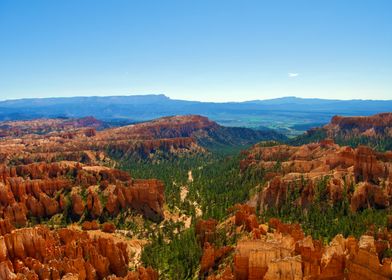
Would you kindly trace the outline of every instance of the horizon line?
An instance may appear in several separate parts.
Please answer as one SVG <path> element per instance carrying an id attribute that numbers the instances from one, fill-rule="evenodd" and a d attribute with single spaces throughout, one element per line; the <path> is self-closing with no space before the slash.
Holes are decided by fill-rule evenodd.
<path id="1" fill-rule="evenodd" d="M 392 99 L 360 99 L 362 98 L 354 99 L 334 99 L 315 97 L 303 97 L 291 95 L 270 98 L 260 99 L 254 99 L 238 101 L 209 101 L 203 100 L 185 99 L 173 98 L 165 94 L 161 93 L 148 93 L 144 94 L 135 94 L 113 95 L 86 95 L 64 96 L 35 97 L 10 98 L 0 99 L 0 103 L 11 101 L 17 101 L 38 99 L 42 100 L 53 99 L 61 99 L 84 98 L 99 98 L 122 97 L 132 97 L 161 96 L 165 97 L 170 100 L 186 101 L 190 102 L 211 103 L 240 103 L 253 102 L 274 100 L 294 98 L 297 99 L 312 100 L 310 99 L 333 101 L 392 101 Z"/>

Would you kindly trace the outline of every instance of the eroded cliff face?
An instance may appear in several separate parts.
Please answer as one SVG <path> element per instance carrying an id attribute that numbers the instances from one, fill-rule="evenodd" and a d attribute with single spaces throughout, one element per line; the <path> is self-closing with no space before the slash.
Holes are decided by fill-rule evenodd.
<path id="1" fill-rule="evenodd" d="M 163 219 L 164 189 L 163 183 L 155 179 L 143 180 L 134 180 L 126 172 L 99 166 L 86 166 L 76 162 L 63 161 L 54 163 L 35 163 L 26 165 L 10 166 L 0 166 L 0 217 L 16 226 L 25 226 L 29 218 L 47 219 L 57 214 L 62 214 L 64 219 L 78 220 L 84 214 L 86 219 L 99 219 L 104 215 L 111 217 L 115 216 L 121 211 L 132 209 L 142 214 L 147 218 L 157 222 Z"/>
<path id="2" fill-rule="evenodd" d="M 91 117 L 73 120 L 51 119 L 2 123 L 1 129 L 6 135 L 0 142 L 0 217 L 4 219 L 2 230 L 7 231 L 9 223 L 15 227 L 25 226 L 30 218 L 47 219 L 62 213 L 64 219 L 77 220 L 83 216 L 86 220 L 99 219 L 106 215 L 112 217 L 125 210 L 130 209 L 142 214 L 147 218 L 157 222 L 163 219 L 164 188 L 162 182 L 155 180 L 139 180 L 131 178 L 129 174 L 122 171 L 102 166 L 115 165 L 115 160 L 110 156 L 121 157 L 135 154 L 139 157 L 149 157 L 153 154 L 173 154 L 190 153 L 204 150 L 196 144 L 193 134 L 202 130 L 214 129 L 217 125 L 206 118 L 197 116 L 163 118 L 150 122 L 99 131 L 94 130 L 103 124 Z"/>
<path id="3" fill-rule="evenodd" d="M 383 113 L 370 116 L 358 116 L 352 117 L 334 116 L 329 123 L 321 127 L 312 128 L 305 133 L 291 140 L 290 143 L 294 145 L 300 145 L 308 143 L 317 142 L 327 139 L 332 139 L 337 143 L 341 145 L 346 145 L 354 147 L 361 145 L 367 145 L 379 151 L 385 151 L 392 150 L 392 113 Z"/>
<path id="4" fill-rule="evenodd" d="M 92 117 L 83 117 L 85 118 L 73 119 L 41 119 L 25 121 L 12 121 L 0 122 L 0 137 L 21 137 L 25 135 L 30 135 L 35 134 L 40 135 L 49 134 L 49 133 L 53 134 L 61 132 L 66 132 L 70 135 L 76 135 L 81 132 L 87 132 L 87 134 L 95 134 L 95 130 L 104 126 L 103 122 L 96 119 Z M 89 136 L 94 136 L 92 135 L 86 135 Z"/>
<path id="5" fill-rule="evenodd" d="M 132 178 L 129 173 L 109 167 L 115 165 L 115 160 L 110 157 L 110 153 L 122 152 L 120 148 L 127 152 L 141 151 L 148 155 L 158 149 L 165 149 L 173 153 L 190 152 L 188 144 L 197 146 L 191 138 L 154 139 L 147 135 L 139 139 L 125 129 L 115 138 L 111 132 L 95 130 L 101 124 L 94 119 L 87 118 L 79 120 L 42 120 L 4 124 L 0 142 L 0 280 L 11 279 L 158 279 L 157 273 L 150 268 L 139 267 L 134 273 L 128 270 L 140 264 L 134 253 L 140 255 L 141 247 L 148 241 L 135 239 L 130 245 L 117 236 L 122 236 L 110 221 L 122 213 L 139 213 L 146 219 L 159 222 L 163 219 L 164 187 L 162 182 L 155 179 L 141 180 Z M 81 229 L 77 230 L 69 223 L 83 221 Z M 42 226 L 30 227 L 37 223 L 48 223 L 53 230 Z"/>
<path id="6" fill-rule="evenodd" d="M 133 157 L 147 159 L 157 156 L 169 157 L 181 154 L 189 154 L 206 151 L 198 145 L 195 136 L 216 129 L 218 125 L 201 116 L 180 116 L 160 119 L 150 122 L 97 131 L 100 122 L 94 119 L 59 120 L 55 119 L 0 123 L 0 163 L 24 164 L 41 161 L 52 162 L 63 160 L 76 161 L 89 164 L 113 163 L 110 157 L 121 158 Z"/>
<path id="7" fill-rule="evenodd" d="M 38 226 L 33 228 L 26 228 L 18 229 L 0 236 L 0 279 L 4 280 L 13 279 L 133 279 L 146 279 L 153 280 L 158 279 L 157 273 L 152 270 L 141 267 L 135 272 L 128 272 L 130 254 L 125 243 L 117 242 L 110 238 L 99 237 L 95 238 L 90 237 L 86 232 L 68 229 L 49 230 L 48 228 L 42 226 Z"/>
<path id="8" fill-rule="evenodd" d="M 219 279 L 223 280 L 236 279 L 282 280 L 323 279 L 334 280 L 353 279 L 357 280 L 388 279 L 392 277 L 391 258 L 384 255 L 390 247 L 392 234 L 386 231 L 377 233 L 371 232 L 362 236 L 358 240 L 353 237 L 344 238 L 342 235 L 338 235 L 327 245 L 322 244 L 319 240 L 315 240 L 310 236 L 305 236 L 299 224 L 285 224 L 277 219 L 271 219 L 266 223 L 255 222 L 252 228 L 246 226 L 247 220 L 251 219 L 253 210 L 247 205 L 237 205 L 233 216 L 220 225 L 216 225 L 215 230 L 224 228 L 228 235 L 236 234 L 238 240 L 235 244 L 234 251 L 226 249 L 228 247 L 215 248 L 205 241 L 204 250 L 201 266 L 203 272 L 208 274 L 207 279 Z M 215 252 L 225 252 L 232 255 L 232 264 L 215 256 L 222 256 Z M 211 221 L 199 222 L 199 228 L 204 228 L 212 236 Z M 199 230 L 198 235 L 203 234 L 204 230 Z M 241 211 L 241 215 L 235 214 Z"/>
<path id="9" fill-rule="evenodd" d="M 368 147 L 360 146 L 355 149 L 348 147 L 342 147 L 329 140 L 305 145 L 299 147 L 282 145 L 270 147 L 255 146 L 245 153 L 245 158 L 241 163 L 242 170 L 259 170 L 265 173 L 266 182 L 261 191 L 253 199 L 253 204 L 261 209 L 280 208 L 293 192 L 298 192 L 298 197 L 295 202 L 297 206 L 305 208 L 313 203 L 320 184 L 325 184 L 325 197 L 332 205 L 345 199 L 349 201 L 352 211 L 355 211 L 370 207 L 377 208 L 385 208 L 391 205 L 392 201 L 392 152 L 380 153 L 375 151 Z"/>
<path id="10" fill-rule="evenodd" d="M 180 138 L 192 138 L 196 132 L 204 130 L 206 131 L 216 129 L 220 126 L 216 123 L 211 121 L 206 117 L 195 115 L 189 115 L 185 116 L 164 117 L 147 122 L 107 130 L 102 132 L 101 137 L 108 137 L 111 139 L 119 139 L 124 138 L 125 135 L 130 136 L 134 139 L 157 139 Z"/>
<path id="11" fill-rule="evenodd" d="M 116 160 L 130 158 L 151 160 L 206 151 L 197 144 L 197 138 L 219 128 L 217 124 L 201 116 L 185 116 L 164 118 L 144 123 L 115 128 L 103 129 L 104 123 L 89 117 L 81 119 L 45 119 L 29 121 L 4 122 L 0 125 L 0 279 L 157 279 L 157 273 L 151 269 L 140 268 L 135 272 L 129 273 L 128 269 L 139 265 L 141 249 L 148 241 L 140 238 L 147 238 L 143 234 L 132 237 L 132 245 L 122 243 L 125 237 L 131 235 L 131 231 L 117 230 L 111 219 L 123 218 L 125 214 L 140 214 L 145 218 L 157 223 L 163 220 L 164 187 L 162 182 L 154 179 L 142 180 L 132 178 L 129 173 L 107 167 L 116 165 Z M 41 226 L 32 228 L 35 223 L 48 223 L 52 230 Z M 69 224 L 73 222 L 82 222 L 81 227 Z M 218 257 L 226 252 L 219 251 L 213 254 Z"/>
<path id="12" fill-rule="evenodd" d="M 382 113 L 371 116 L 361 117 L 350 117 L 334 116 L 329 124 L 323 127 L 325 128 L 329 137 L 334 137 L 340 134 L 343 136 L 366 136 L 373 137 L 392 136 L 392 113 Z"/>
<path id="13" fill-rule="evenodd" d="M 90 127 L 73 123 L 48 133 L 38 134 L 46 130 L 45 125 L 8 135 L 0 141 L 0 279 L 157 279 L 157 272 L 141 267 L 133 273 L 127 270 L 134 265 L 131 260 L 132 255 L 126 242 L 113 238 L 119 232 L 110 220 L 120 214 L 132 210 L 157 223 L 163 220 L 164 186 L 158 179 L 140 180 L 132 178 L 130 174 L 107 166 L 115 166 L 115 159 L 136 155 L 140 158 L 153 159 L 156 155 L 163 156 L 182 155 L 206 151 L 197 144 L 196 137 L 216 129 L 217 125 L 200 116 L 164 118 L 151 122 L 100 131 L 96 131 L 94 125 Z M 327 139 L 319 143 L 294 147 L 283 145 L 268 147 L 257 145 L 246 152 L 241 164 L 242 172 L 256 171 L 264 174 L 259 190 L 247 205 L 237 205 L 231 209 L 232 215 L 221 224 L 214 220 L 199 221 L 196 226 L 197 239 L 204 251 L 200 260 L 199 276 L 214 279 L 389 279 L 392 275 L 389 254 L 392 238 L 388 231 L 370 231 L 358 239 L 337 235 L 328 246 L 305 235 L 299 224 L 284 224 L 275 218 L 261 223 L 256 210 L 280 209 L 295 192 L 294 206 L 306 209 L 319 200 L 324 199 L 332 206 L 347 200 L 352 212 L 370 208 L 388 208 L 392 202 L 392 152 L 380 153 L 363 146 L 354 149 L 337 145 Z M 59 219 L 65 228 L 50 229 L 42 226 L 32 227 L 33 223 Z M 71 221 L 83 221 L 80 231 L 66 225 Z M 340 126 L 343 122 L 336 118 L 335 125 Z"/>

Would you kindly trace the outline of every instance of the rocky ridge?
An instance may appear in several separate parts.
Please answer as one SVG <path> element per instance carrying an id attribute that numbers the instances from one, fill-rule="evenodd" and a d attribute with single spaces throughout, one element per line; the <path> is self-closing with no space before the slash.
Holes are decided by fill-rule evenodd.
<path id="1" fill-rule="evenodd" d="M 50 230 L 42 226 L 38 226 L 33 228 L 26 228 L 18 229 L 0 236 L 0 279 L 83 279 L 142 279 L 151 280 L 158 279 L 158 274 L 151 269 L 147 269 L 140 267 L 138 271 L 132 272 L 128 272 L 129 255 L 125 243 L 116 243 L 110 238 L 92 238 L 85 232 L 67 229 Z"/>
<path id="2" fill-rule="evenodd" d="M 299 191 L 299 196 L 296 205 L 306 208 L 314 202 L 320 184 L 326 183 L 325 197 L 332 205 L 345 199 L 349 201 L 352 211 L 356 211 L 370 207 L 379 208 L 388 208 L 392 202 L 392 152 L 379 153 L 366 146 L 359 146 L 358 148 L 342 147 L 329 140 L 318 142 L 298 147 L 294 146 L 280 145 L 269 147 L 264 147 L 257 145 L 244 153 L 245 157 L 241 162 L 242 171 L 249 169 L 260 170 L 265 173 L 266 182 L 262 189 L 252 200 L 253 205 L 263 209 L 281 207 L 294 191 Z"/>
<path id="3" fill-rule="evenodd" d="M 331 120 L 331 122 L 323 127 L 327 132 L 328 137 L 332 138 L 340 133 L 344 135 L 353 135 L 358 136 L 360 135 L 372 137 L 383 136 L 387 136 L 392 137 L 392 113 L 382 113 L 371 116 L 351 117 L 334 116 Z"/>
<path id="4" fill-rule="evenodd" d="M 305 133 L 289 141 L 288 142 L 294 145 L 300 145 L 313 142 L 317 142 L 328 139 L 332 139 L 337 143 L 341 145 L 349 145 L 356 148 L 359 145 L 366 145 L 381 151 L 392 150 L 392 113 L 382 113 L 371 116 L 358 116 L 352 117 L 334 116 L 329 123 L 321 127 L 312 128 Z"/>
<path id="5" fill-rule="evenodd" d="M 220 226 L 225 226 L 227 234 L 234 234 L 238 236 L 234 247 L 213 248 L 210 244 L 211 240 L 205 241 L 203 257 L 201 263 L 202 270 L 210 280 L 249 279 L 286 280 L 291 279 L 337 279 L 361 279 L 366 280 L 377 279 L 386 280 L 392 278 L 392 258 L 383 256 L 390 246 L 392 234 L 387 231 L 376 233 L 370 231 L 358 239 L 351 237 L 344 238 L 342 235 L 338 235 L 327 245 L 304 234 L 299 224 L 285 224 L 277 219 L 271 219 L 266 223 L 259 223 L 253 217 L 255 209 L 247 205 L 237 205 L 235 209 L 236 213 L 221 225 L 217 225 L 216 221 L 199 221 L 199 236 L 205 236 L 206 232 L 212 237 Z M 225 252 L 226 255 L 231 253 L 233 259 L 232 264 L 225 262 L 221 252 Z M 249 220 L 255 221 L 250 225 Z"/>
<path id="6" fill-rule="evenodd" d="M 85 129 L 90 128 L 92 132 L 96 129 L 104 127 L 104 123 L 98 120 L 93 117 L 83 117 L 85 118 L 73 119 L 63 119 L 59 118 L 55 119 L 40 119 L 24 121 L 8 121 L 0 122 L 0 138 L 5 137 L 21 137 L 27 135 L 36 134 L 40 135 L 49 134 L 49 133 L 54 134 L 57 132 L 75 132 L 81 129 Z"/>
<path id="7" fill-rule="evenodd" d="M 30 133 L 20 136 L 6 137 L 0 140 L 0 162 L 7 163 L 21 163 L 25 164 L 37 161 L 43 161 L 50 162 L 62 160 L 76 161 L 86 163 L 101 163 L 110 160 L 111 157 L 121 158 L 135 156 L 138 158 L 148 158 L 157 155 L 167 155 L 186 154 L 205 151 L 197 144 L 195 139 L 191 137 L 192 131 L 201 129 L 208 125 L 212 124 L 206 120 L 202 118 L 198 121 L 190 117 L 178 117 L 179 123 L 175 122 L 171 119 L 156 122 L 151 124 L 147 123 L 126 126 L 118 128 L 111 128 L 98 131 L 93 127 L 80 127 L 75 130 L 64 130 L 52 133 L 42 134 L 34 134 L 35 130 L 33 124 Z M 43 123 L 50 122 L 57 122 L 57 120 L 48 120 Z M 34 123 L 39 121 L 29 121 Z"/>
<path id="8" fill-rule="evenodd" d="M 0 165 L 0 217 L 17 226 L 25 226 L 29 218 L 48 219 L 57 214 L 62 214 L 63 221 L 72 220 L 79 220 L 82 215 L 87 219 L 100 219 L 104 215 L 115 216 L 121 211 L 131 209 L 142 214 L 147 218 L 157 221 L 163 220 L 164 187 L 161 181 L 155 180 L 136 180 L 131 178 L 128 173 L 119 170 L 98 166 L 88 166 L 75 162 L 64 161 L 53 163 L 35 163 L 10 167 Z"/>

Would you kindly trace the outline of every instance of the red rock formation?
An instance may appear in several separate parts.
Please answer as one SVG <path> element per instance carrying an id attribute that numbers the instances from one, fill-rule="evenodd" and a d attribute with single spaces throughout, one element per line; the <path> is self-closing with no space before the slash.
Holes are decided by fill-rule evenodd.
<path id="1" fill-rule="evenodd" d="M 82 230 L 98 230 L 100 227 L 99 223 L 95 220 L 91 221 L 92 222 L 88 221 L 84 221 L 82 224 Z"/>
<path id="2" fill-rule="evenodd" d="M 98 195 L 98 194 L 90 190 L 87 196 L 87 208 L 89 212 L 89 214 L 93 217 L 91 218 L 96 218 L 100 217 L 103 211 L 103 209 L 102 204 Z"/>
<path id="3" fill-rule="evenodd" d="M 199 273 L 201 277 L 207 276 L 209 271 L 214 267 L 233 250 L 233 247 L 229 246 L 215 247 L 217 246 L 213 244 L 218 236 L 216 231 L 217 221 L 213 219 L 207 220 L 199 220 L 196 225 L 196 233 L 197 239 L 203 248 L 203 252 L 202 257 L 200 261 L 200 273 Z"/>
<path id="4" fill-rule="evenodd" d="M 234 273 L 235 279 L 340 279 L 344 280 L 345 274 L 346 264 L 345 260 L 349 252 L 347 242 L 342 236 L 338 236 L 331 242 L 329 246 L 324 247 L 319 241 L 313 240 L 310 236 L 306 237 L 298 233 L 297 226 L 281 223 L 279 220 L 273 219 L 269 223 L 272 228 L 276 228 L 275 233 L 267 233 L 267 235 L 255 240 L 245 239 L 238 241 L 234 257 Z"/>
<path id="5" fill-rule="evenodd" d="M 14 227 L 9 219 L 4 219 L 6 220 L 0 220 L 0 236 L 3 235 L 4 235 L 11 232 L 14 228 Z"/>
<path id="6" fill-rule="evenodd" d="M 106 223 L 102 224 L 102 231 L 105 232 L 110 233 L 114 233 L 116 229 L 115 225 L 113 223 L 105 222 Z"/>
<path id="7" fill-rule="evenodd" d="M 229 210 L 236 212 L 235 213 L 235 223 L 237 226 L 241 226 L 241 225 L 245 226 L 245 229 L 250 232 L 254 230 L 255 229 L 259 230 L 259 226 L 256 215 L 255 216 L 255 211 L 254 207 L 252 207 L 246 204 L 237 204 L 233 207 L 234 208 Z"/>
<path id="8" fill-rule="evenodd" d="M 246 240 L 238 242 L 236 249 L 236 253 L 234 257 L 234 265 L 235 269 L 234 272 L 236 279 L 264 279 L 272 262 L 288 260 L 291 256 L 292 252 L 294 249 L 294 241 L 288 237 L 277 242 L 271 242 L 267 240 Z M 294 261 L 294 265 L 284 266 L 280 266 L 280 270 L 284 269 L 284 275 L 290 268 L 292 279 L 302 279 L 301 259 Z M 280 279 L 278 278 L 269 278 L 272 279 Z"/>
<path id="9" fill-rule="evenodd" d="M 207 242 L 205 242 L 204 245 L 203 250 L 203 254 L 200 263 L 201 268 L 200 269 L 200 275 L 203 275 L 208 272 L 208 270 L 212 268 L 214 266 L 215 262 L 215 250 L 213 246 L 212 246 Z"/>
<path id="10" fill-rule="evenodd" d="M 149 269 L 140 268 L 138 273 L 128 273 L 128 268 L 129 256 L 124 243 L 116 243 L 111 239 L 101 237 L 96 239 L 90 238 L 86 233 L 67 229 L 61 229 L 57 231 L 51 231 L 44 227 L 37 227 L 35 228 L 26 228 L 12 231 L 12 232 L 0 237 L 0 279 L 28 279 L 62 279 L 73 276 L 77 279 L 102 279 L 110 275 L 114 275 L 121 278 L 116 279 L 157 279 L 157 273 Z"/>
<path id="11" fill-rule="evenodd" d="M 163 216 L 163 211 L 164 195 L 164 186 L 162 182 L 158 180 L 154 180 L 133 180 L 129 188 L 124 188 L 122 191 L 123 195 L 132 208 L 143 213 L 147 217 L 155 221 L 161 221 Z"/>
<path id="12" fill-rule="evenodd" d="M 71 216 L 64 217 L 77 220 L 87 211 L 86 219 L 97 219 L 105 213 L 114 216 L 118 214 L 120 210 L 125 210 L 131 208 L 141 213 L 146 217 L 158 222 L 163 219 L 164 187 L 161 181 L 155 180 L 133 180 L 126 172 L 98 166 L 87 166 L 74 162 L 60 162 L 58 163 L 36 163 L 9 168 L 5 166 L 2 168 L 0 186 L 0 218 L 6 219 L 15 225 L 22 226 L 26 224 L 28 217 L 49 218 L 60 213 Z M 106 182 L 107 186 L 102 192 L 100 188 L 104 185 L 98 185 L 100 181 Z"/>
<path id="13" fill-rule="evenodd" d="M 200 269 L 200 275 L 203 275 L 207 273 L 210 269 L 214 267 L 215 264 L 233 250 L 234 249 L 230 246 L 225 246 L 218 249 L 217 250 L 214 246 L 207 242 L 205 242 L 204 245 L 203 250 L 203 254 L 200 263 L 201 268 Z"/>
<path id="14" fill-rule="evenodd" d="M 387 178 L 389 173 L 387 168 L 385 168 L 385 164 L 380 160 L 378 160 L 377 155 L 371 148 L 364 146 L 359 146 L 355 151 L 355 157 L 354 172 L 356 181 L 364 181 L 374 183 L 378 185 L 380 178 Z"/>
<path id="15" fill-rule="evenodd" d="M 360 183 L 356 188 L 352 196 L 351 201 L 351 207 L 352 211 L 355 211 L 367 208 L 385 208 L 389 206 L 389 202 L 388 195 L 383 188 L 376 185 L 373 185 L 369 183 Z"/>
<path id="16" fill-rule="evenodd" d="M 275 228 L 278 232 L 289 235 L 293 237 L 295 241 L 301 240 L 304 238 L 304 234 L 299 224 L 287 224 L 283 223 L 278 219 L 274 218 L 270 218 L 269 223 L 270 227 Z"/>
<path id="17" fill-rule="evenodd" d="M 79 129 L 84 128 L 82 129 L 90 128 L 89 134 L 97 128 L 102 127 L 104 123 L 92 117 L 84 117 L 86 118 L 74 119 L 41 119 L 26 121 L 16 121 L 2 122 L 0 128 L 0 137 L 19 137 L 30 134 L 46 134 L 56 132 L 66 132 L 70 135 Z"/>
<path id="18" fill-rule="evenodd" d="M 196 225 L 196 233 L 198 240 L 200 244 L 206 244 L 204 243 L 209 242 L 211 243 L 215 241 L 216 229 L 216 227 L 218 223 L 216 220 L 212 219 L 207 219 L 209 220 L 199 220 Z"/>
<path id="19" fill-rule="evenodd" d="M 392 113 L 382 113 L 371 116 L 363 117 L 350 117 L 334 116 L 329 124 L 324 127 L 327 131 L 330 137 L 340 133 L 344 135 L 350 134 L 355 136 L 362 135 L 366 136 L 375 137 L 381 135 L 387 135 L 392 136 L 390 129 L 392 126 Z"/>
<path id="20" fill-rule="evenodd" d="M 196 143 L 195 136 L 203 135 L 212 130 L 219 128 L 217 124 L 201 116 L 180 116 L 178 117 L 162 118 L 151 122 L 98 131 L 94 129 L 103 125 L 99 122 L 90 118 L 79 120 L 38 120 L 22 122 L 3 123 L 0 133 L 0 137 L 9 136 L 0 143 L 0 162 L 6 163 L 12 160 L 24 164 L 41 161 L 52 162 L 62 159 L 87 163 L 98 163 L 110 160 L 105 151 L 124 157 L 133 156 L 149 158 L 159 151 L 169 154 L 186 154 L 205 151 Z M 23 129 L 15 128 L 15 132 L 9 129 L 15 126 Z M 1 130 L 5 128 L 5 133 L 2 134 Z M 27 133 L 40 133 L 35 135 Z M 17 136 L 22 138 L 11 138 Z"/>
<path id="21" fill-rule="evenodd" d="M 382 280 L 391 279 L 392 275 L 392 261 L 389 257 L 382 260 L 382 263 L 380 263 L 376 250 L 374 238 L 370 236 L 362 236 L 359 242 L 350 253 L 349 257 L 347 261 L 348 279 L 364 279 L 362 280 L 378 279 Z"/>
<path id="22" fill-rule="evenodd" d="M 73 214 L 78 215 L 76 216 L 81 216 L 83 213 L 85 209 L 85 204 L 82 199 L 82 197 L 78 194 L 75 193 L 71 195 L 71 199 L 72 209 Z"/>
<path id="23" fill-rule="evenodd" d="M 297 233 L 302 230 L 297 225 L 285 224 L 276 219 L 270 219 L 269 227 L 276 230 L 257 239 L 242 238 L 236 245 L 234 257 L 234 273 L 228 268 L 219 271 L 224 271 L 220 276 L 212 273 L 208 279 L 314 279 L 329 280 L 334 279 L 338 280 L 349 279 L 361 280 L 374 279 L 392 279 L 392 259 L 383 256 L 384 252 L 389 249 L 392 234 L 385 230 L 376 234 L 373 231 L 372 236 L 363 235 L 358 242 L 352 237 L 345 239 L 342 235 L 338 235 L 325 247 L 321 242 Z M 213 266 L 213 246 L 206 244 L 202 260 L 204 273 Z M 373 236 L 377 236 L 377 241 Z"/>
<path id="24" fill-rule="evenodd" d="M 177 138 L 181 138 L 192 137 L 197 132 L 201 130 L 217 128 L 218 126 L 216 123 L 209 120 L 205 117 L 194 115 L 190 115 L 186 116 L 164 117 L 149 122 L 106 130 L 105 135 L 110 133 L 110 139 L 117 139 L 122 138 L 126 135 L 131 136 L 136 139 L 154 139 Z"/>
<path id="25" fill-rule="evenodd" d="M 267 181 L 261 192 L 251 200 L 258 202 L 261 209 L 271 208 L 275 207 L 279 208 L 287 202 L 293 194 L 298 193 L 298 197 L 292 201 L 294 207 L 300 206 L 306 208 L 310 206 L 316 198 L 318 186 L 325 184 L 327 200 L 332 204 L 340 202 L 344 199 L 348 199 L 352 210 L 356 211 L 367 207 L 384 208 L 388 207 L 392 201 L 392 181 L 390 176 L 392 172 L 392 153 L 378 153 L 367 147 L 360 146 L 355 149 L 347 147 L 341 147 L 330 142 L 323 142 L 304 145 L 299 147 L 293 147 L 284 145 L 269 147 L 261 147 L 257 145 L 245 153 L 246 157 L 241 163 L 242 170 L 251 169 L 262 169 L 267 173 L 264 177 Z"/>
<path id="26" fill-rule="evenodd" d="M 128 257 L 124 246 L 105 239 L 90 239 L 88 235 L 68 230 L 49 231 L 43 228 L 14 230 L 15 227 L 25 226 L 29 220 L 35 222 L 43 219 L 58 222 L 76 221 L 81 217 L 86 220 L 81 227 L 85 230 L 96 230 L 98 226 L 94 219 L 104 220 L 131 209 L 142 214 L 147 218 L 157 222 L 163 220 L 164 186 L 160 180 L 135 180 L 126 172 L 102 166 L 112 166 L 114 162 L 109 155 L 154 158 L 154 154 L 166 153 L 171 155 L 205 152 L 196 142 L 196 138 L 218 128 L 217 124 L 199 116 L 163 118 L 152 122 L 99 131 L 95 130 L 103 125 L 92 117 L 79 120 L 41 120 L 7 123 L 2 123 L 0 134 L 3 138 L 0 142 L 0 229 L 7 252 L 0 251 L 1 274 L 11 278 L 24 275 L 29 278 L 50 279 L 101 279 L 112 274 L 129 279 L 157 279 L 157 274 L 150 269 L 141 269 L 135 273 L 128 273 L 127 265 Z M 226 253 L 225 248 L 214 248 L 214 260 L 218 260 Z M 205 228 L 203 232 L 203 242 L 214 238 L 215 228 L 210 232 Z M 102 229 L 107 232 L 114 232 L 113 225 L 103 224 Z M 256 217 L 250 217 L 248 225 L 251 229 L 257 221 Z M 91 236 L 99 233 L 90 231 Z"/>
<path id="27" fill-rule="evenodd" d="M 12 263 L 9 261 L 2 261 L 4 262 L 0 262 L 0 279 L 8 280 L 9 279 L 16 279 L 16 276 L 13 270 Z"/>

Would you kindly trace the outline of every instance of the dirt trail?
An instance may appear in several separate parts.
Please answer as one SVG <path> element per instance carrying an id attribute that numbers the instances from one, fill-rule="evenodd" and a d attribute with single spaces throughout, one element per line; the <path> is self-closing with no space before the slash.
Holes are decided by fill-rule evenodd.
<path id="1" fill-rule="evenodd" d="M 188 180 L 189 182 L 193 182 L 194 178 L 193 180 L 192 170 L 189 170 L 188 173 Z"/>

